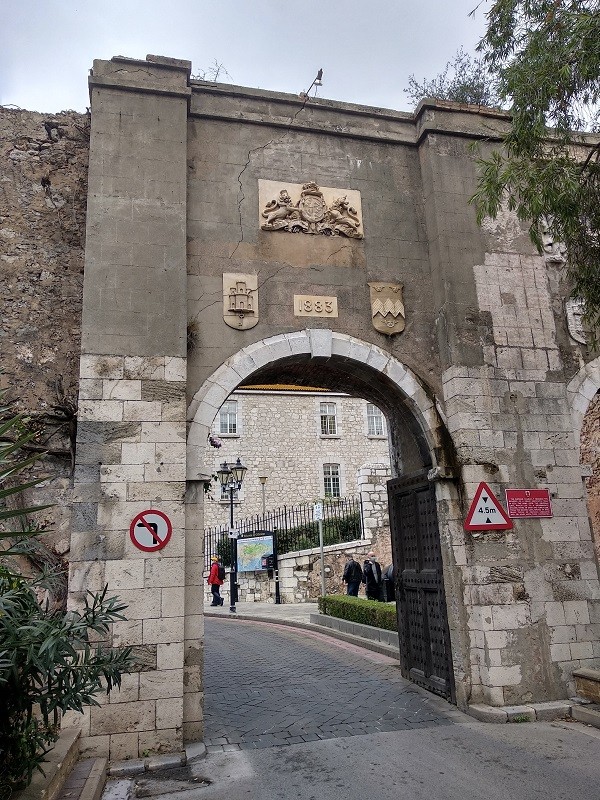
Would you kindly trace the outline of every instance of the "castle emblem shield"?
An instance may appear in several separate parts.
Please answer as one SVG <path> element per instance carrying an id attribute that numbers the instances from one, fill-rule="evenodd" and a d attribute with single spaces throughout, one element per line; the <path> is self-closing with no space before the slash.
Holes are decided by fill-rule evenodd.
<path id="1" fill-rule="evenodd" d="M 373 326 L 377 331 L 390 336 L 402 332 L 405 327 L 405 310 L 403 300 L 403 285 L 383 282 L 369 282 Z"/>

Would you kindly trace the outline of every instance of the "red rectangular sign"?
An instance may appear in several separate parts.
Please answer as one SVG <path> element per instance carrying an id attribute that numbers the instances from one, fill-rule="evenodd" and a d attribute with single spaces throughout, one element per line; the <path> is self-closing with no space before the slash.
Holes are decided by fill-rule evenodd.
<path id="1" fill-rule="evenodd" d="M 549 489 L 505 489 L 507 508 L 509 517 L 514 518 L 537 517 L 535 518 L 549 517 L 553 517 Z"/>

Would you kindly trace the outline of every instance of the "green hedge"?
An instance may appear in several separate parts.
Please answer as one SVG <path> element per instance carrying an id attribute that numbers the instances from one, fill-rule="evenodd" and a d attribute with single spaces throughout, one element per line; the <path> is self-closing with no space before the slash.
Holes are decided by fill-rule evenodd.
<path id="1" fill-rule="evenodd" d="M 350 621 L 396 632 L 397 627 L 396 604 L 376 601 L 344 595 L 331 595 L 318 598 L 319 611 L 323 614 Z"/>

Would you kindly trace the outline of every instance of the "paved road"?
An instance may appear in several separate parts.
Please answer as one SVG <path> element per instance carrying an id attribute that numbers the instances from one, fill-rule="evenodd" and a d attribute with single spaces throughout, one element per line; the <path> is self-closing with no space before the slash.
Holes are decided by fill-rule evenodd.
<path id="1" fill-rule="evenodd" d="M 331 639 L 319 634 L 272 624 L 206 619 L 207 736 L 213 741 L 206 758 L 180 769 L 109 781 L 103 800 L 125 800 L 141 797 L 159 800 L 341 800 L 505 800 L 519 797 L 525 800 L 600 800 L 600 731 L 574 723 L 531 723 L 498 725 L 478 723 L 437 698 L 421 692 L 401 678 L 397 665 L 390 659 Z"/>
<path id="2" fill-rule="evenodd" d="M 373 733 L 449 725 L 457 713 L 451 705 L 419 689 L 401 677 L 397 661 L 310 631 L 302 631 L 275 624 L 207 618 L 205 642 L 205 741 L 211 753 L 223 749 L 252 749 Z"/>

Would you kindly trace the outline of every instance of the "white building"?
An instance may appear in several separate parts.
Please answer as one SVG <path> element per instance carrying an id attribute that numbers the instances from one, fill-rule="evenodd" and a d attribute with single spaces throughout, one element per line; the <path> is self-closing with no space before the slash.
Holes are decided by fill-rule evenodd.
<path id="1" fill-rule="evenodd" d="M 386 419 L 378 408 L 365 400 L 312 388 L 283 386 L 258 386 L 233 392 L 220 410 L 213 425 L 213 435 L 222 445 L 214 450 L 213 473 L 218 470 L 222 462 L 233 462 L 239 457 L 248 470 L 239 496 L 235 498 L 235 519 L 262 513 L 264 496 L 265 510 L 302 503 L 311 503 L 326 496 L 343 497 L 358 494 L 357 471 L 363 464 L 375 462 L 390 465 Z M 205 526 L 226 525 L 229 519 L 229 493 L 221 490 L 217 480 L 213 480 L 210 496 L 205 502 Z"/>

